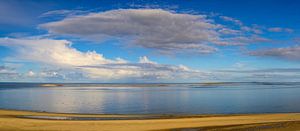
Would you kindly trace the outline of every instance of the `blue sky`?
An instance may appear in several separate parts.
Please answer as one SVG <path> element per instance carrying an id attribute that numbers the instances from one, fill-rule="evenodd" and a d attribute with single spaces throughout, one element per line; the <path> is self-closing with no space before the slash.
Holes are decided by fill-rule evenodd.
<path id="1" fill-rule="evenodd" d="M 297 6 L 299 2 L 291 0 L 263 0 L 239 1 L 235 0 L 177 1 L 153 1 L 149 0 L 125 1 L 76 1 L 68 2 L 56 0 L 48 1 L 29 0 L 25 1 L 12 0 L 8 1 L 0 1 L 0 81 L 7 82 L 13 81 L 26 82 L 199 82 L 222 81 L 300 81 L 300 36 L 299 32 L 300 26 L 300 10 Z"/>

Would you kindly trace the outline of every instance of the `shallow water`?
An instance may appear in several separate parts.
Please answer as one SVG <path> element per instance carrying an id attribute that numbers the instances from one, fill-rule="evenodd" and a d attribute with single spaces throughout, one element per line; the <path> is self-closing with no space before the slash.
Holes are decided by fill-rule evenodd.
<path id="1" fill-rule="evenodd" d="M 21 83 L 0 83 L 0 109 L 10 109 L 67 113 L 109 114 L 223 114 L 256 113 L 270 113 L 293 112 L 300 112 L 300 83 L 232 83 L 210 84 L 64 84 L 58 87 L 42 87 L 41 84 Z"/>

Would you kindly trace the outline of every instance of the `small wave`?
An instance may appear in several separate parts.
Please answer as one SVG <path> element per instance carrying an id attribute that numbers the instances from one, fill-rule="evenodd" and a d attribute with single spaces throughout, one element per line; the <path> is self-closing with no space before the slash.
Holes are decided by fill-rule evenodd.
<path id="1" fill-rule="evenodd" d="M 20 118 L 38 119 L 47 120 L 136 120 L 153 119 L 158 119 L 162 117 L 160 116 L 143 116 L 137 117 L 139 116 L 135 117 L 81 117 L 65 116 L 17 116 Z"/>

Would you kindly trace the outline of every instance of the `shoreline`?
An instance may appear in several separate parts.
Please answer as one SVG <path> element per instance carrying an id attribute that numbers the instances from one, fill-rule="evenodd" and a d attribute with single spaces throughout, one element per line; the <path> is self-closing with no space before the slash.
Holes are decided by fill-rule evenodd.
<path id="1" fill-rule="evenodd" d="M 0 130 L 170 130 L 199 129 L 203 130 L 214 129 L 229 129 L 260 128 L 268 130 L 277 129 L 277 128 L 285 130 L 300 129 L 300 113 L 253 114 L 240 114 L 226 115 L 222 114 L 204 115 L 130 115 L 98 114 L 73 114 L 55 113 L 37 112 L 14 110 L 6 110 L 0 109 Z M 81 118 L 79 119 L 59 119 L 61 118 Z M 35 116 L 30 118 L 25 116 Z M 60 118 L 58 119 L 51 119 L 53 118 Z"/>
<path id="2" fill-rule="evenodd" d="M 4 108 L 0 108 L 0 111 L 13 111 L 20 112 L 37 113 L 41 113 L 63 115 L 84 115 L 82 116 L 89 115 L 103 115 L 108 116 L 106 115 L 121 116 L 154 116 L 152 115 L 159 116 L 197 116 L 197 117 L 201 116 L 205 117 L 218 116 L 231 116 L 248 115 L 257 115 L 274 114 L 300 114 L 300 112 L 271 112 L 253 113 L 233 113 L 213 114 L 190 114 L 180 113 L 174 114 L 176 113 L 164 114 L 121 114 L 103 113 L 68 113 L 50 112 L 46 111 L 32 110 L 14 109 Z"/>

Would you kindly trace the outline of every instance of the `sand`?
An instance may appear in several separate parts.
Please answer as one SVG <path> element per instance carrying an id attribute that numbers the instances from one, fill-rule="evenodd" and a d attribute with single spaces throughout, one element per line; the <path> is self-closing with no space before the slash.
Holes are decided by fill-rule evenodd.
<path id="1" fill-rule="evenodd" d="M 252 114 L 230 115 L 177 115 L 169 116 L 171 115 L 154 115 L 154 117 L 147 115 L 92 115 L 70 114 L 41 113 L 24 111 L 4 110 L 0 110 L 0 130 L 8 131 L 13 130 L 28 130 L 32 131 L 43 130 L 45 131 L 50 130 L 69 130 L 76 131 L 91 130 L 120 131 L 124 130 L 125 131 L 162 130 L 199 130 L 210 130 L 214 129 L 227 130 L 240 129 L 263 130 L 300 130 L 300 113 L 292 113 L 270 114 Z M 93 118 L 109 118 L 109 120 L 60 120 L 40 119 L 24 118 L 24 116 L 37 116 L 42 118 L 46 116 L 60 117 Z"/>

